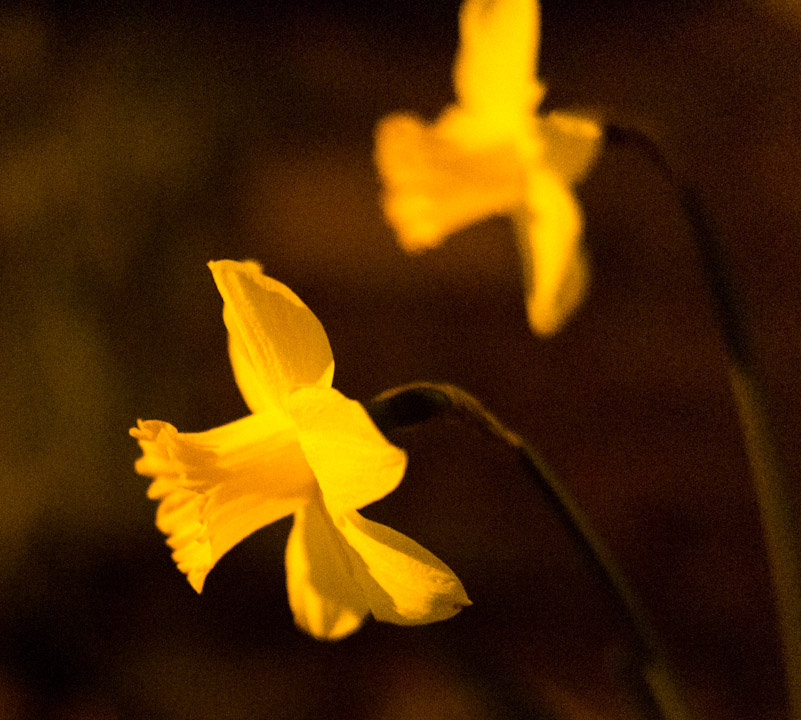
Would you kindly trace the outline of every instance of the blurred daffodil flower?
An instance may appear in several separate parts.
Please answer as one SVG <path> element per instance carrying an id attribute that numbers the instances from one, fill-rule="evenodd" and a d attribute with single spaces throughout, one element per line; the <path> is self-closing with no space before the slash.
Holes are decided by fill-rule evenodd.
<path id="1" fill-rule="evenodd" d="M 403 247 L 411 252 L 435 246 L 450 234 L 494 214 L 510 214 L 516 222 L 525 283 L 527 315 L 533 330 L 545 336 L 556 331 L 581 301 L 588 281 L 586 263 L 581 247 L 582 217 L 570 187 L 582 179 L 597 154 L 601 129 L 591 121 L 557 112 L 542 117 L 535 113 L 546 91 L 535 77 L 539 40 L 539 15 L 536 0 L 465 0 L 460 11 L 460 44 L 452 74 L 458 102 L 447 107 L 432 125 L 409 113 L 393 114 L 379 122 L 376 133 L 376 162 L 385 186 L 384 210 Z"/>
<path id="2" fill-rule="evenodd" d="M 319 639 L 339 639 L 357 630 L 369 612 L 377 619 L 407 626 L 447 619 L 470 603 L 460 582 L 446 565 L 408 537 L 363 517 L 357 510 L 396 489 L 407 466 L 405 453 L 385 440 L 362 406 L 332 388 L 334 364 L 327 336 L 318 319 L 288 287 L 263 275 L 257 263 L 224 261 L 208 264 L 224 301 L 223 317 L 229 334 L 229 353 L 236 381 L 253 414 L 221 427 L 200 433 L 182 433 L 164 421 L 141 421 L 131 431 L 144 452 L 135 465 L 139 473 L 154 478 L 147 494 L 160 501 L 156 522 L 172 548 L 174 561 L 199 593 L 209 572 L 225 553 L 252 532 L 292 513 L 295 519 L 286 548 L 286 569 L 289 600 L 297 625 Z"/>

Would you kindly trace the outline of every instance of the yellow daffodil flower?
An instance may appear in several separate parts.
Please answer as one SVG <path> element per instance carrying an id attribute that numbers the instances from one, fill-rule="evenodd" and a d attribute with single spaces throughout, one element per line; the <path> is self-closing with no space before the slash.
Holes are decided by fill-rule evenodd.
<path id="1" fill-rule="evenodd" d="M 288 599 L 298 626 L 317 638 L 334 640 L 356 631 L 369 612 L 378 620 L 405 625 L 423 624 L 449 618 L 470 603 L 459 580 L 449 568 L 424 548 L 400 533 L 365 518 L 356 511 L 396 489 L 406 469 L 406 454 L 383 437 L 362 406 L 332 388 L 334 364 L 327 336 L 317 317 L 288 287 L 263 275 L 256 262 L 221 261 L 208 264 L 224 301 L 223 318 L 229 334 L 229 352 L 235 378 L 252 415 L 202 433 L 181 433 L 165 421 L 141 421 L 130 431 L 143 449 L 135 470 L 154 479 L 147 494 L 159 502 L 156 524 L 167 536 L 175 562 L 197 592 L 201 592 L 207 574 L 227 551 L 254 531 L 292 513 L 295 517 L 286 551 Z"/>
<path id="2" fill-rule="evenodd" d="M 457 103 L 447 107 L 432 125 L 411 114 L 395 114 L 381 120 L 376 131 L 376 162 L 385 186 L 384 211 L 404 248 L 412 252 L 437 245 L 448 235 L 489 216 L 509 214 L 515 219 L 523 267 L 527 313 L 532 329 L 545 336 L 556 331 L 580 302 L 587 284 L 586 264 L 580 242 L 583 220 L 570 186 L 581 180 L 599 151 L 600 128 L 591 121 L 556 112 L 543 117 L 535 113 L 546 91 L 535 76 L 539 39 L 539 14 L 536 0 L 465 0 L 460 11 L 460 44 L 453 71 Z"/>

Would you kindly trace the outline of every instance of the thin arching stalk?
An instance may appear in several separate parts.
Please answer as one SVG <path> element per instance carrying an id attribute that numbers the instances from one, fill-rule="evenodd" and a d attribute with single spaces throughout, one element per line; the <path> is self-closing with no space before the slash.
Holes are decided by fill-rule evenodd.
<path id="1" fill-rule="evenodd" d="M 754 352 L 752 340 L 744 315 L 741 296 L 732 278 L 721 238 L 695 187 L 680 180 L 659 148 L 647 135 L 635 129 L 608 126 L 606 132 L 607 143 L 637 147 L 649 157 L 675 190 L 689 225 L 691 237 L 698 250 L 705 279 L 717 317 L 728 360 L 730 382 L 749 459 L 753 484 L 760 511 L 768 560 L 770 565 L 783 653 L 788 698 L 789 716 L 792 720 L 801 720 L 801 515 L 792 489 L 796 482 L 774 428 L 771 404 L 761 366 Z"/>
<path id="2" fill-rule="evenodd" d="M 444 384 L 415 383 L 386 391 L 365 405 L 377 426 L 384 432 L 415 424 L 444 413 L 456 415 L 481 428 L 516 452 L 523 466 L 573 539 L 580 553 L 623 617 L 630 623 L 636 643 L 635 664 L 642 674 L 643 682 L 637 693 L 644 709 L 651 718 L 665 720 L 689 720 L 690 716 L 663 652 L 662 645 L 645 609 L 605 543 L 594 529 L 586 516 L 567 489 L 544 464 L 529 444 L 519 435 L 508 429 L 475 398 L 456 386 Z"/>

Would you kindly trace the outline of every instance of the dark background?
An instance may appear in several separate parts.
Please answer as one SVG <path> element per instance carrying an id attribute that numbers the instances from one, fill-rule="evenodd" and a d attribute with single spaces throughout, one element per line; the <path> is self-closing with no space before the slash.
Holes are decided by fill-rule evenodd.
<path id="1" fill-rule="evenodd" d="M 147 480 L 132 472 L 138 447 L 126 433 L 138 417 L 168 420 L 186 432 L 209 429 L 246 413 L 228 365 L 220 301 L 205 263 L 212 258 L 256 259 L 303 298 L 325 324 L 337 362 L 335 386 L 358 400 L 412 379 L 463 385 L 531 441 L 574 491 L 640 589 L 699 708 L 710 719 L 781 717 L 781 670 L 758 518 L 711 307 L 674 192 L 636 148 L 608 150 L 581 189 L 593 272 L 588 300 L 562 333 L 547 342 L 532 335 L 525 322 L 519 266 L 508 221 L 495 219 L 466 230 L 424 256 L 406 257 L 382 220 L 371 153 L 373 125 L 390 110 L 412 109 L 432 119 L 451 98 L 450 68 L 457 41 L 457 2 L 305 2 L 291 4 L 162 5 L 24 3 L 0 8 L 0 613 L 0 718 L 149 719 L 359 718 L 385 720 L 518 717 L 534 703 L 555 718 L 636 718 L 622 679 L 628 632 L 507 450 L 469 428 L 440 420 L 391 436 L 411 453 L 409 471 L 400 489 L 364 513 L 410 535 L 452 566 L 475 603 L 449 622 L 415 629 L 372 624 L 339 644 L 319 644 L 294 630 L 284 588 L 283 557 L 288 519 L 254 535 L 224 557 L 197 597 L 169 557 L 145 494 Z M 546 107 L 583 110 L 649 132 L 682 175 L 698 185 L 725 239 L 777 406 L 777 423 L 796 471 L 801 467 L 799 248 L 801 201 L 801 13 L 788 2 L 544 2 L 541 74 L 549 88 Z"/>

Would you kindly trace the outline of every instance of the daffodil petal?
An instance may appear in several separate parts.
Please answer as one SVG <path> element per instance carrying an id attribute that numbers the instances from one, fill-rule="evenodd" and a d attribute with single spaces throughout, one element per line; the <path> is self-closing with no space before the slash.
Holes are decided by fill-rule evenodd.
<path id="1" fill-rule="evenodd" d="M 335 528 L 323 504 L 322 498 L 318 498 L 296 512 L 286 551 L 286 571 L 289 602 L 297 626 L 318 639 L 337 640 L 351 634 L 361 626 L 369 609 L 360 587 L 354 580 L 351 563 L 340 534 Z"/>
<path id="2" fill-rule="evenodd" d="M 314 473 L 328 508 L 334 513 L 362 507 L 383 497 L 395 489 L 402 479 L 406 466 L 406 454 L 387 440 L 377 428 L 361 404 L 347 398 L 334 388 L 303 388 L 290 395 L 288 406 L 297 427 L 298 437 L 305 456 Z"/>
<path id="3" fill-rule="evenodd" d="M 544 90 L 535 79 L 535 72 L 539 41 L 539 19 L 536 0 L 465 0 L 460 10 L 460 43 L 453 71 L 454 83 L 459 105 L 467 112 L 481 117 L 485 133 L 506 134 L 517 134 L 524 130 L 528 119 L 541 100 Z"/>
<path id="4" fill-rule="evenodd" d="M 473 146 L 469 143 L 471 119 L 453 108 L 444 114 L 437 125 L 427 125 L 414 115 L 396 114 L 382 119 L 376 129 L 375 160 L 384 184 L 383 204 L 386 217 L 397 233 L 400 244 L 409 252 L 434 247 L 446 236 L 490 216 L 509 212 L 524 201 L 524 170 L 517 147 L 511 140 L 503 145 Z"/>
<path id="5" fill-rule="evenodd" d="M 386 526 L 368 520 L 354 510 L 336 519 L 336 525 L 346 541 L 352 560 L 354 573 L 366 597 L 371 611 L 377 620 L 403 625 L 425 624 L 450 618 L 471 603 L 461 583 L 453 572 L 438 558 L 408 537 Z"/>
<path id="6" fill-rule="evenodd" d="M 256 530 L 294 512 L 311 498 L 317 488 L 312 472 L 304 458 L 293 427 L 287 420 L 263 415 L 252 415 L 228 425 L 202 433 L 180 433 L 170 424 L 158 421 L 141 421 L 130 433 L 139 440 L 144 455 L 136 462 L 136 471 L 154 478 L 148 493 L 151 498 L 160 500 L 156 521 L 157 527 L 168 536 L 167 542 L 172 547 L 174 560 L 196 591 L 201 591 L 207 574 L 228 550 Z"/>
<path id="7" fill-rule="evenodd" d="M 280 405 L 292 389 L 306 385 L 330 387 L 333 377 L 333 357 L 326 333 L 317 318 L 295 293 L 283 284 L 264 275 L 258 263 L 225 260 L 208 263 L 225 305 L 224 318 L 229 332 L 233 337 L 234 365 L 237 382 L 241 383 L 243 396 L 260 410 L 265 401 Z"/>
<path id="8" fill-rule="evenodd" d="M 536 170 L 530 175 L 528 188 L 529 202 L 522 216 L 518 236 L 518 242 L 523 268 L 528 319 L 533 330 L 543 336 L 551 335 L 559 329 L 580 303 L 586 291 L 588 277 L 587 264 L 581 246 L 583 220 L 577 202 L 566 185 L 552 173 L 544 170 Z"/>
<path id="9" fill-rule="evenodd" d="M 600 150 L 602 135 L 600 126 L 593 121 L 565 113 L 553 112 L 540 121 L 539 130 L 543 138 L 544 154 L 543 163 L 552 170 L 565 182 L 572 185 L 582 181 L 597 157 Z"/>
<path id="10" fill-rule="evenodd" d="M 239 332 L 228 332 L 228 347 L 229 357 L 236 382 L 242 396 L 248 406 L 253 413 L 269 411 L 277 406 L 275 389 L 268 386 L 254 365 Z M 223 311 L 224 320 L 227 327 L 236 327 L 230 306 L 225 305 Z"/>

